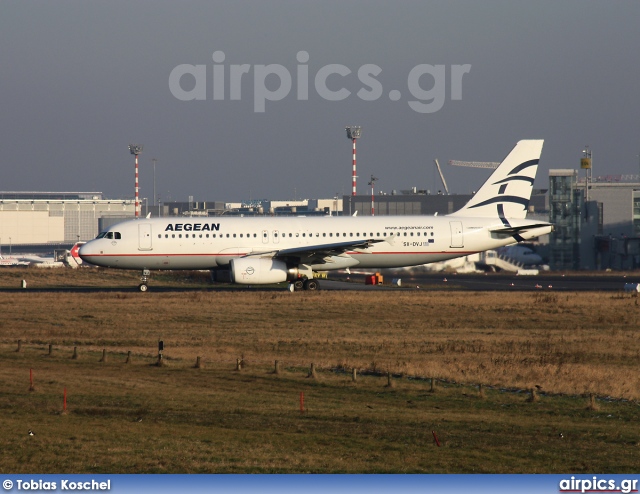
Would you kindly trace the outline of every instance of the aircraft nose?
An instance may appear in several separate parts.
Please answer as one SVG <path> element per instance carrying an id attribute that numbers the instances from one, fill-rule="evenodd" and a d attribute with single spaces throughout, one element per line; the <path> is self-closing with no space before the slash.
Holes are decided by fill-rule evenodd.
<path id="1" fill-rule="evenodd" d="M 79 247 L 78 252 L 78 254 L 84 261 L 85 257 L 90 256 L 92 249 L 90 245 L 90 242 L 89 242 Z"/>

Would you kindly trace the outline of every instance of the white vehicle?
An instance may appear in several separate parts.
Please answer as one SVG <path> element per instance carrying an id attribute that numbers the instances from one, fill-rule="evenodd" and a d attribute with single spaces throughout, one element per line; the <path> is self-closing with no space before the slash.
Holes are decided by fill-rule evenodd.
<path id="1" fill-rule="evenodd" d="M 216 217 L 180 218 L 176 217 L 142 218 L 113 225 L 96 238 L 80 247 L 79 254 L 83 260 L 99 266 L 143 270 L 139 291 L 148 291 L 147 278 L 151 270 L 197 270 L 228 271 L 231 282 L 255 285 L 290 281 L 298 289 L 316 290 L 318 286 L 312 272 L 346 269 L 387 268 L 412 266 L 451 259 L 528 240 L 552 232 L 551 223 L 529 221 L 525 218 L 543 144 L 543 140 L 521 140 L 470 201 L 456 213 L 444 216 L 310 217 L 254 217 L 238 218 Z"/>

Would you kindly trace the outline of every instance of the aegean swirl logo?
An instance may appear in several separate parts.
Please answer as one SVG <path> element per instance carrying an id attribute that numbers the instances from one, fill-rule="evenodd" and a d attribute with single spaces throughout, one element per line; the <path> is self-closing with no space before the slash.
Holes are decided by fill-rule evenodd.
<path id="1" fill-rule="evenodd" d="M 360 87 L 354 95 L 364 101 L 376 101 L 385 95 L 385 91 L 379 77 L 384 70 L 376 64 L 364 64 L 354 70 L 342 64 L 328 64 L 321 67 L 311 75 L 309 67 L 310 54 L 305 51 L 298 51 L 296 58 L 297 62 L 294 74 L 282 64 L 227 64 L 225 52 L 216 50 L 212 55 L 213 66 L 210 71 L 207 64 L 180 64 L 173 68 L 169 76 L 169 88 L 173 96 L 180 101 L 225 101 L 240 101 L 247 95 L 242 92 L 252 80 L 254 113 L 265 113 L 267 102 L 277 102 L 289 97 L 295 86 L 295 98 L 299 101 L 307 100 L 312 89 L 325 101 L 342 101 L 352 96 L 352 92 L 345 87 L 348 80 L 355 78 Z M 401 101 L 406 90 L 410 95 L 405 101 L 411 109 L 419 113 L 435 113 L 444 106 L 448 88 L 451 100 L 462 100 L 462 77 L 471 71 L 471 64 L 453 65 L 433 65 L 424 63 L 415 66 L 406 74 L 406 88 L 394 88 L 386 92 L 390 101 Z"/>

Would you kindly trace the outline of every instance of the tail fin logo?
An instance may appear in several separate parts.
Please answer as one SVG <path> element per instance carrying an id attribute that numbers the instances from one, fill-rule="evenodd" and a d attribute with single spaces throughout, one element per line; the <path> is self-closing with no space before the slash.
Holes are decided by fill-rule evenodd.
<path id="1" fill-rule="evenodd" d="M 543 140 L 521 140 L 517 144 L 468 203 L 453 215 L 460 216 L 525 219 L 529 205 L 543 144 Z"/>
<path id="2" fill-rule="evenodd" d="M 524 162 L 517 166 L 508 174 L 507 178 L 495 182 L 491 185 L 500 185 L 498 196 L 489 199 L 469 207 L 471 209 L 496 203 L 498 204 L 498 217 L 504 217 L 503 204 L 508 203 L 521 204 L 526 211 L 530 201 L 530 195 L 526 197 L 511 195 L 503 195 L 506 191 L 508 184 L 515 181 L 522 181 L 527 182 L 532 188 L 535 178 L 523 175 L 516 175 L 521 171 L 532 166 L 537 166 L 540 159 L 535 159 Z"/>

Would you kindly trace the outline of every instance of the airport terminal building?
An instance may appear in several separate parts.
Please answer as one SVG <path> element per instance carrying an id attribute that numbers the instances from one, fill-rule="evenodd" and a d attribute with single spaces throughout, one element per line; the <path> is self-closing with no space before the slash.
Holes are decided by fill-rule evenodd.
<path id="1" fill-rule="evenodd" d="M 79 241 L 85 241 L 95 238 L 106 221 L 119 221 L 135 217 L 135 203 L 131 200 L 104 200 L 101 192 L 0 192 L 0 245 L 5 255 L 15 248 L 32 252 L 45 252 L 56 248 L 69 247 Z"/>

